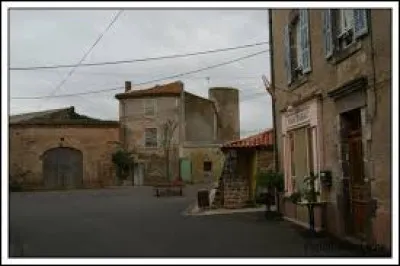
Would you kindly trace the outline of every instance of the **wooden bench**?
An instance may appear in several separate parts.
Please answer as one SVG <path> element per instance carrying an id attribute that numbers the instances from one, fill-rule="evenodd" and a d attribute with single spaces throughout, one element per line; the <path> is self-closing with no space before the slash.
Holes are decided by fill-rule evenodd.
<path id="1" fill-rule="evenodd" d="M 179 192 L 179 196 L 183 196 L 183 193 L 184 183 L 180 181 L 172 181 L 174 182 L 166 183 L 160 183 L 153 186 L 155 192 L 155 196 L 160 198 L 161 194 L 160 192 L 164 191 L 167 196 L 173 195 L 176 194 L 172 192 L 180 191 Z"/>

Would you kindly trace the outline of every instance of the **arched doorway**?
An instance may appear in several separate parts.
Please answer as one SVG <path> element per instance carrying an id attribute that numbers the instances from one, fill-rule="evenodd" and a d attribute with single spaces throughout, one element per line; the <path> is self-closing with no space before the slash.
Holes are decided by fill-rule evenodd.
<path id="1" fill-rule="evenodd" d="M 43 155 L 43 173 L 44 183 L 45 187 L 52 188 L 72 188 L 81 187 L 83 182 L 83 159 L 82 152 L 76 149 L 65 147 L 57 147 L 59 148 L 48 149 Z"/>

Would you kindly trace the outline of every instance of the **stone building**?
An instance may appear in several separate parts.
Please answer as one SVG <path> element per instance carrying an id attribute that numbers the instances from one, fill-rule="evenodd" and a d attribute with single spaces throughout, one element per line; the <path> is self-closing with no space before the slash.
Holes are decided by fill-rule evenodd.
<path id="1" fill-rule="evenodd" d="M 285 173 L 286 197 L 295 191 L 301 190 L 303 178 L 312 172 L 318 175 L 316 186 L 320 194 L 319 201 L 324 202 L 328 219 L 319 219 L 323 228 L 340 237 L 375 245 L 383 245 L 391 249 L 391 111 L 391 9 L 337 9 L 333 10 L 323 9 L 275 9 L 270 12 L 270 30 L 272 54 L 271 61 L 272 68 L 271 81 L 275 96 L 275 112 L 280 169 Z M 309 222 L 303 206 L 292 206 L 286 199 L 284 211 L 286 217 L 302 224 Z"/>
<path id="2" fill-rule="evenodd" d="M 190 183 L 211 182 L 219 176 L 223 161 L 223 156 L 219 149 L 219 145 L 227 141 L 237 139 L 239 135 L 239 101 L 238 90 L 231 88 L 210 88 L 209 93 L 209 99 L 203 98 L 186 91 L 182 82 L 175 82 L 146 89 L 135 90 L 131 88 L 131 83 L 126 81 L 125 92 L 115 95 L 120 104 L 121 139 L 127 149 L 134 150 L 137 155 L 137 165 L 134 179 L 136 184 L 150 184 L 166 180 L 168 170 L 170 172 L 169 179 L 175 179 L 179 177 L 184 181 Z M 170 160 L 165 159 L 168 153 Z M 165 145 L 167 140 L 171 145 Z M 169 161 L 169 166 L 167 170 L 167 161 Z"/>
<path id="3" fill-rule="evenodd" d="M 244 207 L 254 200 L 256 195 L 256 190 L 257 174 L 261 172 L 267 172 L 273 169 L 274 165 L 273 152 L 273 130 L 266 130 L 257 134 L 223 144 L 221 148 L 226 158 L 220 180 L 212 203 L 214 207 L 235 208 L 239 208 Z"/>
<path id="4" fill-rule="evenodd" d="M 103 121 L 78 114 L 74 111 L 74 107 L 10 116 L 9 127 L 9 152 L 10 182 L 21 181 L 23 186 L 27 188 L 75 188 L 104 186 L 114 184 L 115 178 L 111 160 L 111 156 L 114 149 L 115 143 L 119 141 L 119 123 L 115 121 Z M 15 180 L 20 178 L 24 180 Z"/>

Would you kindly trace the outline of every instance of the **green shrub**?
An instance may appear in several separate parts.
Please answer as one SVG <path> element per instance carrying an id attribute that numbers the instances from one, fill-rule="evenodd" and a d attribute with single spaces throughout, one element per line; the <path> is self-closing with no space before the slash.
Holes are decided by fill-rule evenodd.
<path id="1" fill-rule="evenodd" d="M 302 196 L 301 192 L 295 191 L 297 192 L 293 192 L 289 197 L 289 199 L 290 199 L 292 203 L 296 204 L 301 200 Z"/>
<path id="2" fill-rule="evenodd" d="M 112 161 L 113 163 L 116 167 L 116 174 L 120 182 L 121 181 L 126 180 L 129 175 L 132 168 L 133 168 L 134 164 L 133 152 L 130 152 L 123 149 L 119 149 L 114 153 L 112 155 Z"/>
<path id="3" fill-rule="evenodd" d="M 259 172 L 257 175 L 257 187 L 271 189 L 276 188 L 279 192 L 283 191 L 284 187 L 284 181 L 283 174 L 274 172 L 273 171 L 269 171 L 267 172 Z"/>

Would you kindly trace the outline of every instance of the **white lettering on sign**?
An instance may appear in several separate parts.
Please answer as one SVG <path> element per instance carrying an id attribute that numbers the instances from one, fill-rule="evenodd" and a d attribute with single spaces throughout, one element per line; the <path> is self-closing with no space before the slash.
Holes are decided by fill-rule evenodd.
<path id="1" fill-rule="evenodd" d="M 293 114 L 287 116 L 287 123 L 289 127 L 292 126 L 306 122 L 309 120 L 309 109 L 308 107 L 304 109 Z"/>

